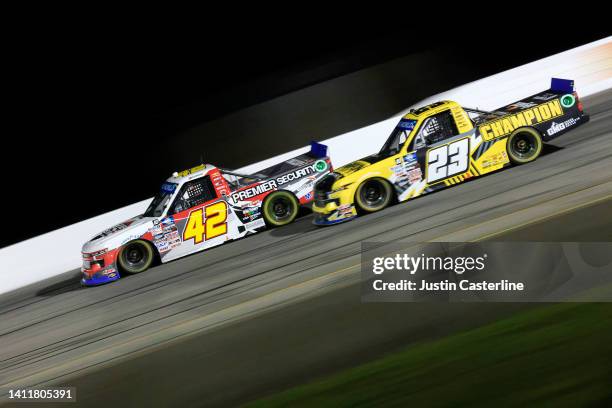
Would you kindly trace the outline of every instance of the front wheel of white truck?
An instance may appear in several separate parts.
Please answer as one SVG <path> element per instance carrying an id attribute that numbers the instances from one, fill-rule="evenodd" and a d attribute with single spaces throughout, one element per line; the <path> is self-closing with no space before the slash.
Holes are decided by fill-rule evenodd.
<path id="1" fill-rule="evenodd" d="M 144 272 L 150 267 L 151 267 L 155 258 L 155 252 L 152 246 L 149 242 L 142 240 L 135 240 L 124 245 L 119 252 L 118 261 L 120 272 L 130 274 L 134 274 Z"/>

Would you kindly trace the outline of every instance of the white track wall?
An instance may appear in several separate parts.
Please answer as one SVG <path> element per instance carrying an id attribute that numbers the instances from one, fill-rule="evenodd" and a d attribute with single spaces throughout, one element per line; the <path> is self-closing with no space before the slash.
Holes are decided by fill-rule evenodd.
<path id="1" fill-rule="evenodd" d="M 598 41 L 476 81 L 433 96 L 406 109 L 445 99 L 454 100 L 464 106 L 491 110 L 548 88 L 551 77 L 573 79 L 579 96 L 583 97 L 612 88 L 612 36 Z M 143 212 L 151 199 L 148 199 L 45 234 L 0 250 L 0 294 L 79 268 L 81 264 L 80 250 L 83 243 L 100 231 Z M 403 112 L 399 112 L 396 116 L 372 125 L 322 141 L 328 145 L 333 164 L 337 167 L 376 152 L 382 145 L 394 127 Z M 305 147 L 238 169 L 246 172 L 257 171 L 278 162 L 305 152 L 309 149 Z"/>

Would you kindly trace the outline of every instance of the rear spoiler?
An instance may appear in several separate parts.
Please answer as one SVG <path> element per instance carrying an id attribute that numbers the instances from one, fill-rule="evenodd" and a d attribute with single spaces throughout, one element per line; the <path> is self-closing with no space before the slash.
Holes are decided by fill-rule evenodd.
<path id="1" fill-rule="evenodd" d="M 312 141 L 310 151 L 308 152 L 269 167 L 258 172 L 257 176 L 266 177 L 278 176 L 290 172 L 308 165 L 312 165 L 315 160 L 328 158 L 327 157 L 328 146 L 314 141 Z"/>
<path id="2" fill-rule="evenodd" d="M 571 99 L 568 103 L 573 105 L 574 101 L 578 102 L 578 96 L 574 90 L 574 80 L 568 79 L 555 78 L 551 78 L 550 88 L 497 109 L 494 110 L 490 113 L 497 114 L 503 114 L 503 115 L 516 113 L 517 111 L 529 109 L 534 104 L 540 104 L 554 98 L 555 96 L 564 99 Z M 578 109 L 582 112 L 581 104 Z M 525 105 L 526 103 L 532 105 Z"/>
<path id="3" fill-rule="evenodd" d="M 328 147 L 328 146 L 321 143 L 319 143 L 315 141 L 311 141 L 311 149 L 309 153 L 312 156 L 316 158 L 322 158 L 327 157 Z"/>
<path id="4" fill-rule="evenodd" d="M 551 78 L 551 83 L 550 90 L 561 93 L 573 93 L 574 91 L 574 80 L 555 78 Z"/>

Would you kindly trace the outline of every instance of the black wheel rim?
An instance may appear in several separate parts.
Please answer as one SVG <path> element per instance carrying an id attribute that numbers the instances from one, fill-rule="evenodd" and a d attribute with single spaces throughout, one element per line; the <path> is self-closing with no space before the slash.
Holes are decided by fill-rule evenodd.
<path id="1" fill-rule="evenodd" d="M 386 191 L 384 187 L 380 182 L 374 181 L 369 181 L 364 184 L 361 190 L 361 199 L 367 206 L 371 207 L 375 207 L 381 204 L 385 201 L 386 197 Z"/>
<path id="2" fill-rule="evenodd" d="M 276 221 L 282 221 L 286 220 L 290 218 L 293 212 L 293 204 L 288 198 L 284 197 L 276 197 L 271 203 L 272 215 Z"/>
<path id="3" fill-rule="evenodd" d="M 123 254 L 123 258 L 126 264 L 131 268 L 137 268 L 143 266 L 147 261 L 146 257 L 147 257 L 145 249 L 141 244 L 130 244 L 124 249 Z"/>
<path id="4" fill-rule="evenodd" d="M 529 158 L 534 155 L 537 150 L 537 141 L 535 136 L 529 133 L 520 133 L 516 134 L 512 140 L 512 149 L 515 155 L 522 159 Z"/>

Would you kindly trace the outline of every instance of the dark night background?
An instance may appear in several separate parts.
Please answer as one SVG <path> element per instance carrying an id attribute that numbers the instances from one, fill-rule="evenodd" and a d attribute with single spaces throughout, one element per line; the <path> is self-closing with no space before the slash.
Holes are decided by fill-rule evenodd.
<path id="1" fill-rule="evenodd" d="M 12 36 L 4 59 L 10 75 L 5 77 L 5 103 L 2 160 L 2 173 L 6 183 L 3 196 L 5 234 L 0 240 L 2 247 L 152 196 L 169 173 L 197 164 L 202 149 L 206 148 L 205 161 L 225 167 L 239 167 L 306 144 L 309 138 L 323 139 L 382 119 L 396 112 L 388 110 L 475 79 L 605 37 L 605 30 L 583 30 L 546 36 L 544 40 L 526 41 L 515 33 L 501 32 L 497 35 L 449 39 L 416 35 L 404 29 L 362 31 L 317 27 L 316 33 L 285 22 L 280 30 L 259 31 L 252 26 L 231 29 L 233 35 L 213 30 L 180 34 L 137 32 L 120 34 L 111 29 L 92 34 L 59 29 L 41 33 L 24 43 Z M 200 146 L 191 145 L 193 138 L 178 137 L 190 129 L 283 95 L 398 58 L 405 58 L 412 71 L 396 96 L 393 83 L 383 83 L 394 103 L 350 99 L 333 110 L 316 111 L 325 127 L 315 121 L 295 123 L 301 132 L 285 135 L 288 128 L 279 117 L 283 130 L 262 140 L 244 131 L 233 132 L 231 143 L 223 132 L 198 135 Z M 342 111 L 370 104 L 379 108 L 357 115 Z"/>

